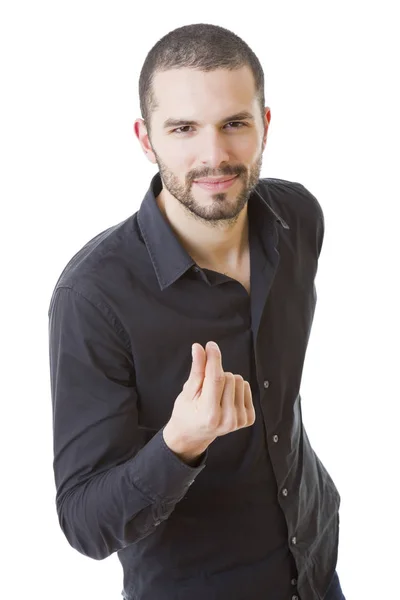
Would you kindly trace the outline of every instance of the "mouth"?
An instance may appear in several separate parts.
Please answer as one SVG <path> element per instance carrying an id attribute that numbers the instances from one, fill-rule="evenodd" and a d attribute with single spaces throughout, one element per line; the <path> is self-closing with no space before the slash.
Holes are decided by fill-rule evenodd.
<path id="1" fill-rule="evenodd" d="M 232 177 L 232 178 L 217 182 L 207 181 L 194 181 L 194 184 L 199 187 L 206 190 L 217 191 L 228 189 L 235 182 L 239 175 Z"/>

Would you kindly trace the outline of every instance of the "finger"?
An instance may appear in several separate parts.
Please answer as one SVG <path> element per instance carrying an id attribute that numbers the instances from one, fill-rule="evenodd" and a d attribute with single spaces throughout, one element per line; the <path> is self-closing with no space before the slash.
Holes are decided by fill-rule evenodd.
<path id="1" fill-rule="evenodd" d="M 241 428 L 246 426 L 247 422 L 247 415 L 245 406 L 244 401 L 244 392 L 245 386 L 244 381 L 242 376 L 238 374 L 235 374 L 235 406 L 237 421 L 237 429 Z"/>
<path id="2" fill-rule="evenodd" d="M 250 426 L 254 424 L 256 416 L 255 414 L 255 410 L 252 398 L 252 394 L 250 385 L 248 381 L 244 381 L 244 405 L 246 412 L 246 416 L 247 422 L 246 426 Z"/>
<path id="3" fill-rule="evenodd" d="M 213 404 L 217 403 L 219 406 L 225 383 L 225 374 L 222 367 L 222 356 L 218 345 L 214 342 L 208 342 L 206 345 L 206 359 L 205 374 L 202 391 L 202 396 L 211 403 Z"/>
<path id="4" fill-rule="evenodd" d="M 237 422 L 235 406 L 235 376 L 231 372 L 225 373 L 225 383 L 221 401 L 221 415 L 220 428 L 224 434 L 235 430 L 237 426 Z"/>
<path id="5" fill-rule="evenodd" d="M 206 354 L 204 348 L 199 343 L 194 343 L 192 346 L 192 361 L 191 368 L 188 379 L 183 387 L 189 389 L 191 393 L 196 394 L 201 387 L 203 383 L 205 372 L 206 358 Z"/>

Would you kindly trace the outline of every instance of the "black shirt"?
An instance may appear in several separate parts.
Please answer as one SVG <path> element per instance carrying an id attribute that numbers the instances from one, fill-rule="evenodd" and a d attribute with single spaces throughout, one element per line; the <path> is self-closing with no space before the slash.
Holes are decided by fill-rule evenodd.
<path id="1" fill-rule="evenodd" d="M 248 202 L 251 284 L 250 295 L 239 282 L 215 271 L 199 268 L 184 249 L 157 205 L 156 198 L 163 187 L 157 172 L 138 211 L 90 240 L 68 263 L 57 282 L 49 306 L 50 371 L 54 421 L 54 465 L 57 509 L 61 527 L 70 544 L 84 555 L 100 560 L 117 551 L 124 570 L 123 597 L 127 600 L 287 600 L 323 600 L 337 564 L 340 496 L 331 478 L 312 448 L 302 421 L 300 386 L 304 361 L 316 302 L 315 277 L 324 234 L 324 214 L 316 198 L 301 184 L 273 178 L 260 179 Z M 162 432 L 191 369 L 191 345 L 196 341 L 204 346 L 210 339 L 217 342 L 221 350 L 224 370 L 242 375 L 251 385 L 256 414 L 254 425 L 217 438 L 200 458 L 197 466 L 188 466 L 165 445 Z"/>

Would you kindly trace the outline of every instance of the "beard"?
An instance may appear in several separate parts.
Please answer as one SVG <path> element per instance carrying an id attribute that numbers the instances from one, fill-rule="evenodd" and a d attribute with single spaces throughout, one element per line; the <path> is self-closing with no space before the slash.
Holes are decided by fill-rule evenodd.
<path id="1" fill-rule="evenodd" d="M 222 226 L 224 227 L 228 224 L 233 224 L 237 221 L 251 194 L 259 180 L 262 164 L 263 152 L 261 151 L 257 159 L 252 165 L 249 171 L 244 167 L 239 167 L 227 169 L 216 174 L 208 172 L 190 173 L 187 177 L 187 184 L 183 186 L 176 176 L 163 162 L 153 149 L 163 185 L 168 191 L 184 208 L 192 217 L 214 227 Z M 208 192 L 209 199 L 207 205 L 202 201 L 197 201 L 192 192 L 193 181 L 197 178 L 219 176 L 223 177 L 238 175 L 237 181 L 234 185 L 239 185 L 242 181 L 242 189 L 233 197 L 229 199 L 230 188 L 226 192 L 212 193 Z"/>

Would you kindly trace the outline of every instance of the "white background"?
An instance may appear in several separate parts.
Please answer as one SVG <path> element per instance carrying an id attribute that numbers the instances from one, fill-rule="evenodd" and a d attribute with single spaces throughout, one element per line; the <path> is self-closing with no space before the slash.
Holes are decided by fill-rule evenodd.
<path id="1" fill-rule="evenodd" d="M 314 448 L 333 478 L 342 497 L 338 571 L 347 600 L 399 598 L 399 461 L 397 411 L 399 400 L 399 185 L 399 49 L 395 2 L 288 2 L 282 1 L 233 3 L 172 1 L 160 5 L 122 1 L 14 2 L 2 2 L 0 15 L 1 273 L 2 356 L 1 427 L 1 564 L 0 593 L 1 599 L 108 600 L 120 598 L 122 571 L 116 555 L 100 562 L 84 557 L 70 547 L 57 523 L 52 465 L 52 427 L 48 361 L 47 312 L 54 285 L 65 264 L 91 237 L 136 212 L 157 168 L 146 160 L 131 127 L 140 114 L 137 86 L 140 70 L 148 50 L 167 32 L 186 23 L 206 22 L 221 25 L 240 35 L 257 54 L 264 68 L 266 100 L 272 116 L 261 176 L 300 181 L 318 198 L 325 215 L 326 230 L 316 283 L 318 300 L 305 366 L 301 391 L 304 423 Z"/>

